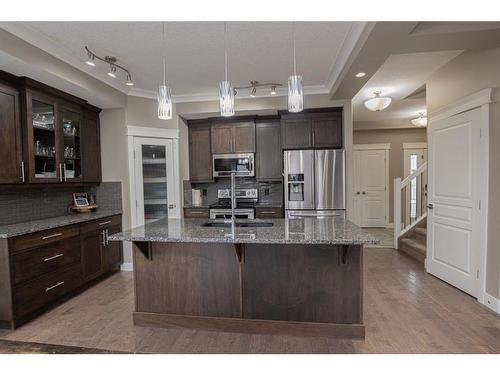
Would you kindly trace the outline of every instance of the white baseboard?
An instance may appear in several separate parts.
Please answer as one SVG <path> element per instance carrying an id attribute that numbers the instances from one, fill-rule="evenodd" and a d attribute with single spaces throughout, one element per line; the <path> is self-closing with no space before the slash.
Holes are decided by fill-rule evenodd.
<path id="1" fill-rule="evenodd" d="M 387 224 L 386 228 L 389 229 L 394 229 L 394 224 L 395 223 L 391 222 Z"/>
<path id="2" fill-rule="evenodd" d="M 120 270 L 123 271 L 133 271 L 133 263 L 131 262 L 125 262 L 121 265 Z"/>
<path id="3" fill-rule="evenodd" d="M 487 293 L 484 293 L 483 296 L 483 301 L 482 303 L 487 307 L 493 311 L 499 314 L 500 314 L 500 300 L 492 296 Z"/>

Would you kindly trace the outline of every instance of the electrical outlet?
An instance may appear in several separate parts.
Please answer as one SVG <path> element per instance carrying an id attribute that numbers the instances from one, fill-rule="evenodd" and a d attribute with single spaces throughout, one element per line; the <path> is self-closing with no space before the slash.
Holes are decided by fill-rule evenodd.
<path id="1" fill-rule="evenodd" d="M 270 193 L 270 189 L 269 188 L 265 188 L 264 191 L 264 195 L 268 196 Z"/>
<path id="2" fill-rule="evenodd" d="M 202 189 L 202 194 L 203 196 L 207 196 L 207 189 Z"/>

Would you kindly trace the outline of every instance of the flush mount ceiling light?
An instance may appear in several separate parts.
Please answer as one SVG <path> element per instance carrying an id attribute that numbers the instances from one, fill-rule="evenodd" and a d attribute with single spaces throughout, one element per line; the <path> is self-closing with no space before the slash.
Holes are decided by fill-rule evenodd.
<path id="1" fill-rule="evenodd" d="M 251 97 L 256 97 L 257 95 L 257 89 L 259 88 L 263 88 L 270 87 L 270 95 L 277 95 L 277 90 L 276 92 L 277 87 L 282 87 L 283 85 L 279 83 L 272 82 L 264 83 L 260 83 L 259 81 L 253 80 L 251 80 L 249 85 L 236 87 L 234 88 L 235 94 L 235 95 L 241 90 L 251 89 L 250 94 Z"/>
<path id="2" fill-rule="evenodd" d="M 219 96 L 220 112 L 221 116 L 228 117 L 235 115 L 235 91 L 232 86 L 231 82 L 228 80 L 227 57 L 227 23 L 224 23 L 224 53 L 225 75 L 225 79 L 219 83 Z"/>
<path id="3" fill-rule="evenodd" d="M 426 112 L 419 112 L 419 117 L 411 120 L 411 122 L 414 126 L 421 127 L 426 127 L 427 125 L 427 117 L 425 113 Z"/>
<path id="4" fill-rule="evenodd" d="M 391 104 L 392 100 L 392 98 L 388 97 L 382 97 L 380 96 L 381 92 L 379 91 L 375 91 L 377 92 L 374 92 L 375 97 L 367 100 L 363 103 L 368 110 L 373 111 L 381 111 L 385 109 Z"/>
<path id="5" fill-rule="evenodd" d="M 359 73 L 355 74 L 355 77 L 360 78 L 364 77 L 366 74 L 365 72 L 358 72 Z"/>
<path id="6" fill-rule="evenodd" d="M 117 58 L 113 56 L 105 56 L 104 58 L 100 57 L 93 52 L 85 45 L 85 50 L 87 54 L 88 58 L 85 63 L 92 67 L 96 67 L 96 60 L 101 61 L 109 65 L 109 69 L 108 76 L 113 78 L 117 78 L 117 69 L 119 69 L 126 74 L 126 86 L 133 86 L 132 76 L 129 70 L 125 68 L 117 63 Z"/>
<path id="7" fill-rule="evenodd" d="M 167 120 L 172 119 L 172 105 L 171 88 L 166 85 L 166 77 L 165 40 L 165 24 L 166 23 L 162 22 L 162 55 L 163 71 L 162 82 L 159 87 L 157 98 L 158 102 L 158 118 L 162 120 Z"/>
<path id="8" fill-rule="evenodd" d="M 302 76 L 296 74 L 296 52 L 295 29 L 295 24 L 294 22 L 292 27 L 293 41 L 293 74 L 288 79 L 288 108 L 289 112 L 295 113 L 303 111 L 303 93 Z"/>

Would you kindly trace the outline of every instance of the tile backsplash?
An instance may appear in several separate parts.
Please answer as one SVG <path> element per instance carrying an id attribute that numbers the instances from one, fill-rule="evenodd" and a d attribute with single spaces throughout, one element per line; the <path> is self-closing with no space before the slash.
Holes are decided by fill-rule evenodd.
<path id="1" fill-rule="evenodd" d="M 28 187 L 24 186 L 16 187 L 12 187 L 0 190 L 0 225 L 36 220 L 64 215 L 68 214 L 68 209 L 72 202 L 72 193 L 83 191 L 96 196 L 96 202 L 99 206 L 99 209 L 108 210 L 121 210 L 122 201 L 121 198 L 121 182 L 104 182 L 97 186 L 80 187 L 62 186 L 40 187 Z"/>
<path id="2" fill-rule="evenodd" d="M 283 200 L 282 182 L 260 182 L 255 179 L 247 178 L 236 179 L 236 189 L 244 189 L 257 188 L 259 191 L 259 202 L 267 203 L 272 202 L 279 203 L 281 204 Z M 230 188 L 231 184 L 230 179 L 220 178 L 212 183 L 191 183 L 188 181 L 183 181 L 184 201 L 184 205 L 190 205 L 192 200 L 191 193 L 191 188 L 198 188 L 206 191 L 206 195 L 202 195 L 203 200 L 202 205 L 208 205 L 217 201 L 217 193 L 218 189 Z"/>

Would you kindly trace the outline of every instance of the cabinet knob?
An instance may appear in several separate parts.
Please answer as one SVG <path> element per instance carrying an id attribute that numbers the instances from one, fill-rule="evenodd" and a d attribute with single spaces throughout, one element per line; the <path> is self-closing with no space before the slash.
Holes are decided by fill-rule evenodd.
<path id="1" fill-rule="evenodd" d="M 177 206 L 174 204 L 169 204 L 168 207 L 169 209 L 173 209 Z"/>

